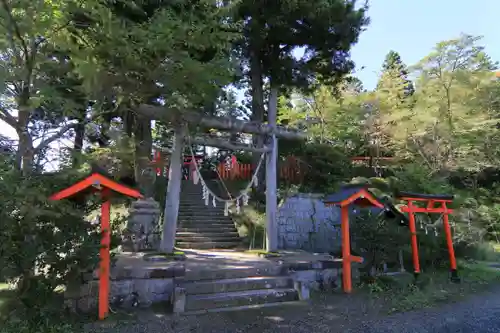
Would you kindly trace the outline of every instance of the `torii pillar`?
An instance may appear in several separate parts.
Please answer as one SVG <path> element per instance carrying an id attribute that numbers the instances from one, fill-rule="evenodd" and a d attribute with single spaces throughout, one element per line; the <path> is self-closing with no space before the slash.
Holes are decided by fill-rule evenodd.
<path id="1" fill-rule="evenodd" d="M 272 252 L 277 250 L 278 246 L 278 239 L 276 222 L 277 208 L 277 159 L 278 153 L 277 138 L 275 133 L 277 116 L 277 112 L 276 108 L 277 104 L 277 89 L 271 89 L 269 100 L 268 115 L 268 124 L 272 127 L 273 131 L 269 136 L 269 145 L 271 149 L 267 154 L 266 163 L 266 248 L 267 252 Z"/>

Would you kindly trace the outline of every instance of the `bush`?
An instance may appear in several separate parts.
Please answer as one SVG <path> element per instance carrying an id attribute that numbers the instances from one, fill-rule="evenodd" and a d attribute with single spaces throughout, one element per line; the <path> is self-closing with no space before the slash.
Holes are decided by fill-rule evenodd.
<path id="1" fill-rule="evenodd" d="M 22 176 L 3 162 L 0 167 L 0 276 L 3 280 L 16 282 L 16 298 L 18 315 L 32 323 L 38 323 L 42 318 L 62 314 L 63 304 L 62 292 L 68 281 L 79 281 L 82 272 L 93 270 L 99 260 L 100 236 L 98 230 L 83 219 L 93 206 L 77 205 L 66 200 L 52 203 L 48 198 L 52 193 L 65 187 L 75 180 L 76 175 L 70 172 L 63 172 L 49 176 L 35 175 L 27 178 Z"/>
<path id="2" fill-rule="evenodd" d="M 388 263 L 393 263 L 397 261 L 398 251 L 403 247 L 408 244 L 409 238 L 407 229 L 399 226 L 397 222 L 367 211 L 361 211 L 354 219 L 351 225 L 351 232 L 354 246 L 353 251 L 358 250 L 365 259 L 365 263 L 364 268 L 369 275 L 372 268 L 379 269 L 383 262 Z"/>

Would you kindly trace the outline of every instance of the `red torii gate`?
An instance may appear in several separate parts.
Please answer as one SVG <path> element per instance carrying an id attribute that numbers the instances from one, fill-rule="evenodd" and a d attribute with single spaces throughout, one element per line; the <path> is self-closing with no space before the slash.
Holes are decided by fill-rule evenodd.
<path id="1" fill-rule="evenodd" d="M 113 193 L 117 193 L 135 198 L 143 198 L 142 194 L 138 191 L 113 180 L 103 171 L 94 166 L 91 173 L 85 178 L 69 187 L 54 194 L 49 198 L 52 200 L 59 200 L 80 197 L 90 193 L 100 192 L 103 201 L 101 207 L 101 229 L 102 237 L 101 241 L 99 279 L 99 292 L 98 307 L 99 319 L 103 320 L 107 317 L 109 306 L 109 288 L 110 266 L 110 237 L 111 233 L 110 224 L 110 206 L 111 208 L 110 198 Z"/>
<path id="2" fill-rule="evenodd" d="M 406 192 L 399 192 L 396 197 L 398 199 L 407 202 L 406 206 L 401 207 L 402 212 L 408 213 L 409 219 L 409 226 L 411 234 L 411 241 L 414 272 L 417 277 L 420 272 L 420 268 L 418 248 L 417 232 L 414 213 L 435 213 L 442 214 L 443 218 L 443 225 L 446 238 L 449 256 L 451 277 L 452 281 L 458 282 L 459 280 L 453 242 L 452 233 L 449 221 L 449 213 L 453 213 L 453 210 L 447 207 L 447 204 L 452 204 L 454 197 L 453 195 L 431 195 Z M 418 205 L 416 204 L 419 203 L 424 204 L 424 206 Z"/>

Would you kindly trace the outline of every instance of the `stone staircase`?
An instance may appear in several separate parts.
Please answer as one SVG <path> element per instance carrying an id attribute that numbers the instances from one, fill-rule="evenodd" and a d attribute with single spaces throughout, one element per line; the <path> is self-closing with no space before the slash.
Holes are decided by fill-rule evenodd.
<path id="1" fill-rule="evenodd" d="M 219 201 L 214 208 L 211 201 L 207 207 L 202 197 L 202 188 L 201 184 L 193 184 L 193 182 L 188 180 L 183 180 L 182 185 L 178 221 L 178 226 L 176 234 L 176 246 L 180 248 L 191 249 L 227 249 L 236 247 L 241 244 L 241 240 L 231 216 L 224 216 L 224 206 Z"/>
<path id="2" fill-rule="evenodd" d="M 198 314 L 214 312 L 231 311 L 285 305 L 297 305 L 299 300 L 309 298 L 308 289 L 301 294 L 291 277 L 280 273 L 278 267 L 271 268 L 242 268 L 224 269 L 187 273 L 185 279 L 177 284 L 174 297 L 174 312 L 186 314 Z"/>

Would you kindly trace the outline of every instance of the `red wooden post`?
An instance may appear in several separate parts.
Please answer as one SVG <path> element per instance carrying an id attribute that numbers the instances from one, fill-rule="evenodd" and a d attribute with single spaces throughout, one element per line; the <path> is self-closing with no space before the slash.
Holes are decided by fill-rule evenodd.
<path id="1" fill-rule="evenodd" d="M 418 248 L 417 233 L 415 220 L 415 216 L 413 210 L 414 206 L 412 201 L 410 200 L 409 200 L 407 205 L 408 209 L 409 219 L 409 227 L 411 235 L 412 258 L 413 258 L 414 273 L 419 275 L 420 271 L 419 257 Z"/>
<path id="2" fill-rule="evenodd" d="M 350 243 L 349 220 L 349 213 L 348 206 L 341 206 L 341 223 L 342 245 L 342 254 L 343 272 L 342 270 L 343 288 L 344 292 L 351 293 L 352 289 L 351 257 L 350 248 Z"/>
<path id="3" fill-rule="evenodd" d="M 102 237 L 101 241 L 100 258 L 99 285 L 99 301 L 98 305 L 99 319 L 103 320 L 107 317 L 109 309 L 109 289 L 110 267 L 110 241 L 111 237 L 110 214 L 110 192 L 108 189 L 104 189 L 101 193 L 103 201 L 101 208 L 101 229 Z"/>
<path id="4" fill-rule="evenodd" d="M 453 244 L 452 234 L 450 226 L 449 221 L 448 211 L 446 206 L 446 202 L 442 201 L 442 207 L 444 211 L 443 216 L 443 226 L 444 226 L 447 243 L 448 250 L 449 254 L 450 266 L 452 274 L 456 274 L 457 268 L 456 260 L 455 255 Z"/>

